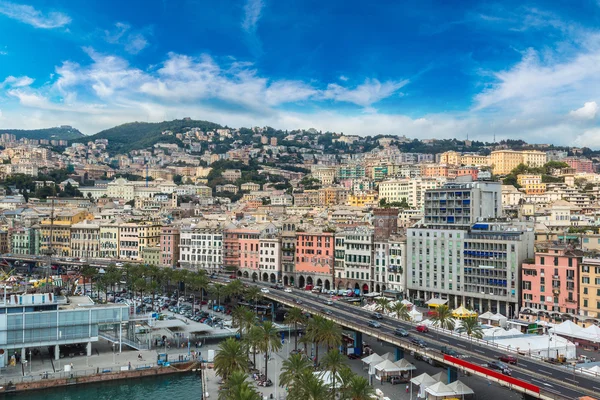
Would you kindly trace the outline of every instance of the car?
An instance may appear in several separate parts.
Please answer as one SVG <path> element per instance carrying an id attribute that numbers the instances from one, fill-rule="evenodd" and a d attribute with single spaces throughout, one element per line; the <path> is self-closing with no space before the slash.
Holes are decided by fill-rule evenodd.
<path id="1" fill-rule="evenodd" d="M 270 293 L 269 289 L 267 288 L 261 288 L 261 292 L 264 293 Z"/>
<path id="2" fill-rule="evenodd" d="M 285 288 L 284 291 L 284 292 L 288 293 L 292 293 L 292 289 L 288 287 L 289 288 Z"/>
<path id="3" fill-rule="evenodd" d="M 379 320 L 383 319 L 383 315 L 380 313 L 377 312 L 372 314 L 372 318 L 374 318 Z"/>
<path id="4" fill-rule="evenodd" d="M 368 326 L 374 328 L 380 328 L 381 326 L 381 324 L 379 322 L 372 320 L 368 322 Z"/>
<path id="5" fill-rule="evenodd" d="M 506 375 L 511 376 L 512 372 L 509 367 L 505 364 L 499 361 L 492 361 L 487 364 L 488 368 L 501 371 L 504 375 Z"/>
<path id="6" fill-rule="evenodd" d="M 303 301 L 301 299 L 297 299 L 296 298 L 295 303 L 301 305 L 299 304 L 303 304 Z"/>
<path id="7" fill-rule="evenodd" d="M 331 315 L 332 313 L 332 312 L 324 308 L 321 308 L 320 311 L 321 312 L 327 315 Z"/>
<path id="8" fill-rule="evenodd" d="M 410 382 L 409 381 L 409 379 L 404 377 L 399 376 L 395 376 L 390 378 L 389 383 L 393 385 Z"/>
<path id="9" fill-rule="evenodd" d="M 413 338 L 412 337 L 411 342 L 419 347 L 426 348 L 424 347 L 428 347 L 427 346 L 426 342 L 419 338 Z"/>
<path id="10" fill-rule="evenodd" d="M 231 283 L 231 280 L 230 279 L 226 279 L 225 282 L 226 283 Z"/>
<path id="11" fill-rule="evenodd" d="M 518 362 L 516 357 L 515 356 L 507 355 L 502 355 L 497 359 L 500 361 L 509 364 L 516 365 L 517 363 Z"/>
<path id="12" fill-rule="evenodd" d="M 425 325 L 417 325 L 416 328 L 417 332 L 424 333 L 428 333 L 429 331 L 428 327 Z"/>
<path id="13" fill-rule="evenodd" d="M 86 263 L 88 261 L 86 259 L 82 258 L 78 260 L 82 263 Z"/>
<path id="14" fill-rule="evenodd" d="M 460 357 L 460 354 L 455 350 L 451 348 L 446 346 L 442 346 L 441 348 L 441 352 L 444 354 L 454 357 Z"/>
<path id="15" fill-rule="evenodd" d="M 73 260 L 73 258 L 66 258 L 65 261 L 70 262 L 74 261 Z"/>
<path id="16" fill-rule="evenodd" d="M 408 331 L 402 328 L 396 328 L 394 331 L 394 335 L 402 337 L 408 337 L 409 335 Z"/>
<path id="17" fill-rule="evenodd" d="M 330 305 L 330 306 L 334 304 L 333 301 L 329 300 L 327 300 L 324 302 L 326 305 Z"/>
<path id="18" fill-rule="evenodd" d="M 122 267 L 125 265 L 122 263 L 116 263 L 115 265 L 118 267 Z"/>

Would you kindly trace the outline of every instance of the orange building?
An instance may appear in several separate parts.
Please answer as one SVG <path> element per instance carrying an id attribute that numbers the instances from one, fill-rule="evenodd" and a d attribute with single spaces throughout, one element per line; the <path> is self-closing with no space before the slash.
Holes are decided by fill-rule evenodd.
<path id="1" fill-rule="evenodd" d="M 444 164 L 423 164 L 422 168 L 421 177 L 448 177 L 449 173 L 449 166 Z"/>
<path id="2" fill-rule="evenodd" d="M 328 290 L 333 288 L 334 239 L 334 234 L 331 232 L 324 232 L 319 229 L 309 232 L 296 232 L 295 270 L 298 286 L 302 288 L 308 285 L 318 286 Z"/>

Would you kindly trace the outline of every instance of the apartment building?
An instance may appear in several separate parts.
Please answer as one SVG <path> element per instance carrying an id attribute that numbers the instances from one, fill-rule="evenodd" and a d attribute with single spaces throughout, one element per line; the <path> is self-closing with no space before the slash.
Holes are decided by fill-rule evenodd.
<path id="1" fill-rule="evenodd" d="M 242 174 L 241 170 L 237 169 L 230 169 L 223 171 L 222 176 L 224 179 L 230 182 L 234 182 L 242 178 Z"/>
<path id="2" fill-rule="evenodd" d="M 585 158 L 567 157 L 559 161 L 564 162 L 568 164 L 570 168 L 574 169 L 574 173 L 594 173 L 593 161 Z"/>
<path id="3" fill-rule="evenodd" d="M 500 150 L 498 151 L 493 151 L 490 156 L 490 161 L 493 169 L 493 173 L 497 175 L 504 175 L 508 174 L 520 164 L 524 164 L 530 167 L 542 167 L 547 161 L 547 155 L 543 152 L 532 150 L 519 151 L 509 150 Z"/>
<path id="4" fill-rule="evenodd" d="M 336 177 L 340 180 L 351 179 L 360 179 L 365 177 L 365 169 L 363 165 L 357 164 L 350 164 L 346 165 L 340 165 L 337 169 L 336 173 Z"/>
<path id="5" fill-rule="evenodd" d="M 401 202 L 404 198 L 412 208 L 423 208 L 423 202 L 426 190 L 434 189 L 441 186 L 446 182 L 445 178 L 419 178 L 413 179 L 403 178 L 384 181 L 379 184 L 379 199 L 385 198 L 388 203 L 397 202 Z"/>
<path id="6" fill-rule="evenodd" d="M 178 227 L 170 225 L 166 226 L 162 226 L 160 236 L 160 246 L 161 250 L 160 255 L 159 265 L 163 267 L 175 267 L 180 257 L 180 250 L 179 246 L 180 240 L 180 232 Z"/>
<path id="7" fill-rule="evenodd" d="M 282 224 L 281 239 L 282 280 L 284 285 L 294 286 L 296 282 L 295 262 L 296 240 L 296 225 L 299 221 L 294 218 L 289 218 Z"/>
<path id="8" fill-rule="evenodd" d="M 563 247 L 552 247 L 536 252 L 533 263 L 523 263 L 521 275 L 522 307 L 527 308 L 534 312 L 545 311 L 551 314 L 554 313 L 577 315 L 579 311 L 579 275 L 580 267 L 583 257 L 583 251 Z"/>
<path id="9" fill-rule="evenodd" d="M 374 256 L 374 230 L 366 226 L 359 226 L 355 228 L 342 231 L 336 234 L 336 239 L 340 239 L 339 244 L 343 243 L 343 257 L 344 255 L 342 282 L 341 282 L 342 288 L 353 289 L 363 293 L 368 293 L 373 290 L 373 282 L 374 276 L 373 272 Z M 336 251 L 338 250 L 336 245 Z"/>
<path id="10" fill-rule="evenodd" d="M 337 171 L 337 167 L 332 166 L 314 165 L 311 168 L 311 176 L 316 179 L 320 181 L 324 185 L 329 185 L 333 184 L 336 176 Z"/>
<path id="11" fill-rule="evenodd" d="M 123 222 L 119 220 L 108 220 L 100 222 L 100 258 L 115 259 L 119 258 L 119 225 Z"/>
<path id="12" fill-rule="evenodd" d="M 42 220 L 39 227 L 40 235 L 40 253 L 45 254 L 51 250 L 53 255 L 61 257 L 69 257 L 71 254 L 71 226 L 78 223 L 86 219 L 91 219 L 94 217 L 86 211 L 72 210 L 61 210 L 55 214 L 53 224 L 50 218 Z"/>
<path id="13" fill-rule="evenodd" d="M 594 258 L 583 258 L 580 267 L 580 280 L 579 297 L 580 315 L 585 317 L 596 318 L 596 319 L 600 318 L 600 259 Z"/>
<path id="14" fill-rule="evenodd" d="M 295 258 L 295 271 L 299 288 L 308 285 L 318 286 L 328 290 L 334 287 L 333 275 L 335 243 L 334 242 L 334 232 L 326 231 L 319 227 L 309 226 L 305 226 L 296 231 Z"/>
<path id="15" fill-rule="evenodd" d="M 151 222 L 129 222 L 120 225 L 118 233 L 119 251 L 119 258 L 137 260 L 142 258 L 141 252 L 144 247 L 151 247 L 159 245 L 161 225 Z"/>
<path id="16" fill-rule="evenodd" d="M 223 267 L 223 224 L 217 221 L 199 220 L 195 220 L 188 224 L 182 225 L 179 231 L 179 263 L 182 268 L 195 270 L 202 269 L 211 273 L 218 272 Z M 164 239 L 169 240 L 165 235 Z"/>
<path id="17" fill-rule="evenodd" d="M 71 256 L 77 258 L 85 259 L 100 258 L 100 225 L 94 221 L 85 220 L 83 221 L 72 225 L 71 230 Z"/>
<path id="18" fill-rule="evenodd" d="M 373 291 L 380 293 L 387 292 L 394 292 L 397 296 L 405 292 L 404 268 L 406 261 L 406 237 L 399 235 L 393 235 L 385 239 L 375 239 L 374 246 L 374 282 Z"/>
<path id="19" fill-rule="evenodd" d="M 10 236 L 11 244 L 11 248 L 10 252 L 14 254 L 25 255 L 32 255 L 39 254 L 39 247 L 40 243 L 39 236 L 39 230 L 27 227 L 18 227 L 20 228 L 13 229 Z"/>

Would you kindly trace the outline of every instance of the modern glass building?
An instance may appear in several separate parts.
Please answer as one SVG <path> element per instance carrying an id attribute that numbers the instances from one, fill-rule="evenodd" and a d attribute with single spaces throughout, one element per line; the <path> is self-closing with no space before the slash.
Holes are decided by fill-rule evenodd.
<path id="1" fill-rule="evenodd" d="M 49 294 L 26 294 L 4 295 L 4 300 L 0 299 L 0 351 L 0 366 L 5 366 L 13 355 L 20 351 L 22 359 L 26 359 L 27 349 L 42 347 L 48 348 L 54 346 L 54 355 L 57 360 L 60 356 L 60 345 L 83 344 L 87 346 L 87 354 L 91 356 L 92 342 L 98 341 L 99 333 L 99 325 L 118 325 L 129 320 L 129 306 L 119 304 L 99 305 L 95 304 L 87 297 L 70 297 L 69 302 L 65 297 Z"/>

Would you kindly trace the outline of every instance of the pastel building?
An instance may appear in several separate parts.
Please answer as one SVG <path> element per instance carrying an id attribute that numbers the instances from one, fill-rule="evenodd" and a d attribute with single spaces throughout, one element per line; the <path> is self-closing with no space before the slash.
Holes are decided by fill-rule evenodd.
<path id="1" fill-rule="evenodd" d="M 317 227 L 309 231 L 303 232 L 297 232 L 296 236 L 295 269 L 298 285 L 301 288 L 307 285 L 319 286 L 328 290 L 332 289 L 334 285 L 333 277 L 334 257 L 334 234 L 331 232 L 326 232 Z"/>
<path id="2" fill-rule="evenodd" d="M 565 247 L 552 247 L 545 250 L 536 252 L 533 263 L 526 263 L 522 264 L 521 281 L 522 306 L 536 312 L 541 311 L 547 312 L 550 317 L 559 317 L 563 314 L 577 315 L 579 311 L 579 271 L 583 256 L 583 252 Z"/>

